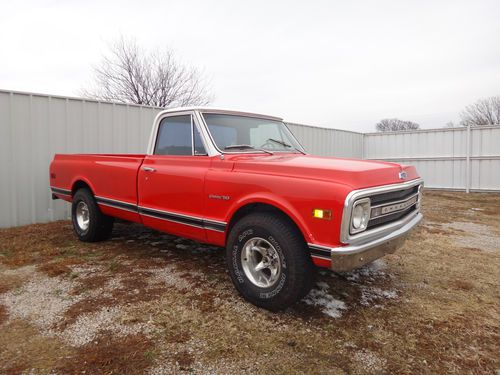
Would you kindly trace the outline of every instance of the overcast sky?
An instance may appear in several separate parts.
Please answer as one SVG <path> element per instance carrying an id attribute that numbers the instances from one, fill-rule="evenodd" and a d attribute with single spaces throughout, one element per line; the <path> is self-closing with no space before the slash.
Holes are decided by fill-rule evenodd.
<path id="1" fill-rule="evenodd" d="M 440 127 L 449 121 L 458 121 L 458 115 L 464 106 L 480 98 L 500 94 L 500 1 L 277 1 L 96 1 L 1 1 L 0 22 L 0 88 L 75 96 L 92 80 L 92 65 L 97 63 L 110 42 L 122 35 L 135 38 L 139 44 L 149 48 L 171 47 L 182 61 L 202 69 L 211 82 L 215 105 L 282 116 L 288 121 L 359 131 L 372 131 L 376 122 L 382 118 L 395 117 L 420 123 L 424 127 Z"/>

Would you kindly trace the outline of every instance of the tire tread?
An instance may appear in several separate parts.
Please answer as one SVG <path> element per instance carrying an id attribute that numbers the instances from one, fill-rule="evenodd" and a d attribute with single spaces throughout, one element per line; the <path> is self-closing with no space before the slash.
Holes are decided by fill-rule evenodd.
<path id="1" fill-rule="evenodd" d="M 305 242 L 301 234 L 294 224 L 289 218 L 273 213 L 265 213 L 259 212 L 249 214 L 236 223 L 229 234 L 226 251 L 228 269 L 229 267 L 231 277 L 238 291 L 248 300 L 254 304 L 272 311 L 282 310 L 301 299 L 309 292 L 312 286 L 314 277 L 314 268 Z M 285 239 L 284 243 L 279 244 L 289 249 L 288 256 L 294 258 L 286 260 L 288 264 L 293 266 L 294 270 L 289 273 L 288 285 L 286 289 L 281 291 L 275 298 L 264 300 L 252 296 L 245 292 L 245 287 L 236 281 L 231 262 L 232 252 L 232 248 L 239 233 L 246 228 L 255 226 L 264 228 L 272 234 Z"/>

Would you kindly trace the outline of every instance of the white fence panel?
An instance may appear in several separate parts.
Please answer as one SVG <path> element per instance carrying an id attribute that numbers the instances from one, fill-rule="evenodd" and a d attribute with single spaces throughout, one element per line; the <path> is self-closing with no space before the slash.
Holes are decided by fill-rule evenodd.
<path id="1" fill-rule="evenodd" d="M 466 128 L 435 129 L 406 132 L 374 133 L 364 134 L 364 157 L 368 159 L 382 160 L 414 165 L 425 180 L 426 187 L 458 190 L 491 191 L 500 191 L 500 126 L 471 127 L 470 134 Z"/>
<path id="2" fill-rule="evenodd" d="M 159 109 L 150 107 L 116 104 L 71 98 L 25 93 L 0 91 L 0 228 L 69 218 L 69 206 L 60 200 L 52 201 L 49 189 L 48 167 L 55 153 L 145 153 L 151 125 Z"/>

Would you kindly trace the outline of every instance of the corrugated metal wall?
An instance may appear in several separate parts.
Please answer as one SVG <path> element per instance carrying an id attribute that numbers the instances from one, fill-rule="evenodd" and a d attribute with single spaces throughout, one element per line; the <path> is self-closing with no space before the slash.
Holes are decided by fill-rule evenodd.
<path id="1" fill-rule="evenodd" d="M 424 178 L 426 187 L 446 189 L 493 191 L 500 191 L 500 126 L 485 126 L 483 127 L 471 127 L 470 132 L 465 128 L 458 128 L 423 130 L 410 132 L 372 133 L 364 135 L 364 157 L 370 159 L 391 161 L 399 163 L 415 165 L 418 171 Z"/>
<path id="2" fill-rule="evenodd" d="M 145 153 L 153 120 L 160 109 L 144 106 L 116 104 L 75 98 L 0 90 L 0 228 L 69 218 L 69 205 L 61 201 L 51 199 L 49 188 L 48 167 L 55 153 Z M 361 157 L 362 134 L 291 124 L 290 127 L 311 153 L 322 155 L 351 156 Z"/>
<path id="3" fill-rule="evenodd" d="M 0 227 L 6 227 L 69 218 L 69 204 L 50 200 L 48 168 L 54 153 L 145 153 L 152 123 L 159 109 L 150 107 L 117 104 L 72 98 L 0 90 Z M 428 187 L 466 189 L 466 166 L 467 132 L 465 128 L 432 130 L 406 133 L 367 134 L 295 124 L 288 125 L 308 152 L 316 155 L 378 159 L 414 164 L 423 176 Z M 472 129 L 470 133 L 470 189 L 500 190 L 500 127 Z"/>
<path id="4" fill-rule="evenodd" d="M 363 134 L 359 133 L 334 129 L 317 127 L 293 123 L 287 123 L 287 125 L 308 152 L 315 155 L 344 157 L 363 158 Z"/>
<path id="5" fill-rule="evenodd" d="M 0 227 L 6 227 L 68 218 L 68 205 L 61 201 L 52 201 L 50 196 L 48 168 L 54 153 L 140 153 L 145 152 L 152 122 L 158 111 L 156 108 L 116 104 L 52 96 L 12 92 L 0 91 Z"/>

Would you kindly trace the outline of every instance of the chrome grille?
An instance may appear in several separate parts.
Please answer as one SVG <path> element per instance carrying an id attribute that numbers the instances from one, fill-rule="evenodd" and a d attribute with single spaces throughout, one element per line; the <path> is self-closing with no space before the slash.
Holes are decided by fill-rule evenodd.
<path id="1" fill-rule="evenodd" d="M 419 184 L 418 185 L 405 189 L 398 190 L 380 194 L 370 196 L 371 203 L 372 207 L 378 205 L 406 199 L 411 196 L 418 193 Z"/>
<path id="2" fill-rule="evenodd" d="M 419 185 L 413 187 L 370 196 L 371 204 L 371 217 L 368 223 L 367 230 L 394 221 L 398 220 L 417 209 L 419 196 L 418 193 Z"/>
<path id="3" fill-rule="evenodd" d="M 342 218 L 340 236 L 340 242 L 347 244 L 352 244 L 361 243 L 370 239 L 377 238 L 400 227 L 417 214 L 420 208 L 421 187 L 423 186 L 423 180 L 419 178 L 413 180 L 397 184 L 372 187 L 353 191 L 346 196 Z M 357 233 L 351 233 L 351 220 L 354 204 L 358 201 L 365 198 L 370 198 L 370 217 L 367 227 L 364 231 Z"/>

